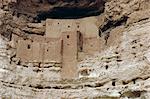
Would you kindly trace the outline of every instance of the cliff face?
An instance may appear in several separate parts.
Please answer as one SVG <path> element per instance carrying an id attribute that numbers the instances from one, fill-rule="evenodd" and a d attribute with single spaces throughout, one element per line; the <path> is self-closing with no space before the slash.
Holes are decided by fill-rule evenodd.
<path id="1" fill-rule="evenodd" d="M 70 7 L 80 7 L 91 8 L 95 5 L 98 0 L 94 2 L 89 0 L 77 1 L 67 0 L 61 1 L 53 0 L 47 1 L 43 1 L 42 4 L 46 4 L 48 8 L 43 8 L 42 5 L 37 5 L 42 2 L 37 0 L 32 2 L 24 0 L 18 2 L 18 6 L 17 10 L 21 12 L 14 11 L 14 6 L 11 10 L 9 7 L 17 3 L 16 1 L 0 1 L 0 31 L 1 35 L 0 40 L 0 98 L 8 98 L 39 99 L 42 97 L 45 99 L 61 99 L 75 98 L 79 99 L 83 98 L 106 99 L 149 99 L 150 97 L 150 49 L 149 51 L 150 43 L 150 14 L 149 16 L 150 9 L 150 0 L 110 0 L 105 3 L 104 10 L 100 15 L 94 16 L 96 20 L 93 20 L 99 28 L 99 34 L 101 42 L 100 47 L 101 51 L 94 54 L 88 56 L 82 60 L 78 64 L 78 79 L 70 80 L 60 80 L 60 72 L 61 66 L 58 64 L 45 64 L 44 68 L 40 67 L 39 64 L 20 64 L 19 60 L 15 58 L 16 53 L 16 49 L 11 47 L 12 43 L 10 40 L 11 38 L 11 34 L 17 35 L 25 39 L 31 34 L 38 35 L 43 35 L 45 32 L 45 20 L 38 23 L 33 23 L 36 19 L 32 16 L 36 16 L 37 10 L 46 11 L 53 5 Z M 34 5 L 34 10 L 29 9 L 27 4 L 29 4 L 29 6 Z M 42 9 L 38 9 L 36 5 L 40 7 Z M 90 20 L 92 17 L 86 17 Z M 21 7 L 22 6 L 26 6 L 28 7 Z M 29 16 L 33 13 L 33 15 Z"/>
<path id="2" fill-rule="evenodd" d="M 16 12 L 17 13 L 24 14 L 28 16 L 36 17 L 38 20 L 42 20 L 48 18 L 78 18 L 87 16 L 96 15 L 102 12 L 103 12 L 104 8 L 105 1 L 103 0 L 27 0 L 18 0 L 17 3 L 14 3 L 14 9 Z"/>

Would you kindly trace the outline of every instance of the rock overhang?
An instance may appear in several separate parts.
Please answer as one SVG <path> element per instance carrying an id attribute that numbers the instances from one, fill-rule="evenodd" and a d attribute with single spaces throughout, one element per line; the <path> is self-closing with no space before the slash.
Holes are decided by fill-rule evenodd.
<path id="1" fill-rule="evenodd" d="M 74 19 L 81 18 L 85 17 L 98 15 L 104 11 L 104 8 L 105 0 L 17 0 L 17 2 L 13 4 L 13 10 L 14 10 L 18 13 L 24 14 L 28 16 L 31 16 L 38 20 L 44 20 L 48 18 L 61 19 Z"/>

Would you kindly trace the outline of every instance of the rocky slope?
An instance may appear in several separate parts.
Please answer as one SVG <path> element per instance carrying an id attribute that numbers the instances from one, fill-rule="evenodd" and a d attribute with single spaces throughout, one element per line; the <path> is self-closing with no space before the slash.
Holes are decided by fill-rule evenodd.
<path id="1" fill-rule="evenodd" d="M 150 10 L 150 0 L 110 0 L 106 2 L 104 8 L 104 12 L 97 16 L 95 16 L 98 20 L 97 25 L 99 28 L 101 40 L 101 52 L 95 54 L 91 56 L 88 56 L 78 64 L 79 72 L 79 78 L 76 80 L 60 80 L 60 68 L 59 64 L 47 64 L 46 68 L 37 67 L 36 64 L 20 65 L 18 60 L 12 57 L 15 55 L 15 49 L 10 47 L 11 43 L 10 40 L 13 33 L 25 38 L 30 34 L 34 34 L 43 35 L 45 26 L 45 21 L 41 21 L 40 23 L 32 23 L 36 20 L 32 17 L 21 13 L 18 15 L 13 13 L 11 9 L 9 9 L 8 4 L 14 2 L 10 0 L 11 1 L 0 1 L 0 33 L 2 34 L 0 38 L 0 97 L 6 99 L 15 98 L 32 99 L 40 99 L 41 97 L 44 99 L 83 99 L 137 99 L 149 99 L 150 97 L 150 43 L 149 45 L 150 39 L 150 18 L 149 14 Z M 54 0 L 53 4 L 58 4 Z"/>

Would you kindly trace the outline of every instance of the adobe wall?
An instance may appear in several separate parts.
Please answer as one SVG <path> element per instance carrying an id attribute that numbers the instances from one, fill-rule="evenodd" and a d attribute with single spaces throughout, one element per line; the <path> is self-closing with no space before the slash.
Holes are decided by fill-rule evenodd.
<path id="1" fill-rule="evenodd" d="M 44 63 L 53 62 L 61 63 L 62 62 L 62 58 L 61 49 L 62 51 L 61 47 L 62 45 L 61 44 L 61 40 L 58 40 L 58 41 L 46 43 L 44 43 L 44 47 L 45 45 L 43 52 L 44 50 L 44 60 L 43 61 Z"/>
<path id="2" fill-rule="evenodd" d="M 33 53 L 32 48 L 31 41 L 27 40 L 19 40 L 17 46 L 17 55 L 15 55 L 19 58 L 21 58 L 21 61 L 27 62 L 31 62 L 32 60 L 32 54 L 33 56 L 32 51 Z"/>
<path id="3" fill-rule="evenodd" d="M 78 24 L 77 27 L 78 27 L 77 30 L 81 32 L 84 36 L 86 38 L 95 37 L 99 37 L 99 29 L 97 25 L 97 21 L 98 21 L 95 17 L 92 17 L 88 18 L 84 18 L 76 20 L 76 24 Z"/>
<path id="4" fill-rule="evenodd" d="M 45 35 L 46 37 L 55 38 L 60 38 L 62 33 L 65 32 L 71 31 L 78 32 L 81 34 L 82 38 L 82 40 L 80 37 L 80 41 L 77 42 L 82 42 L 83 44 L 82 43 L 83 48 L 82 48 L 84 53 L 88 54 L 92 54 L 96 51 L 97 51 L 101 50 L 99 49 L 100 45 L 99 42 L 100 44 L 99 35 L 99 28 L 97 26 L 97 19 L 94 17 L 90 17 L 92 18 L 75 19 L 77 20 L 69 19 L 47 19 L 46 22 L 46 31 Z M 91 46 L 96 46 L 96 48 L 94 47 Z M 80 46 L 81 48 L 80 44 L 78 47 Z M 78 49 L 79 51 L 79 48 Z"/>
<path id="5" fill-rule="evenodd" d="M 46 22 L 46 37 L 56 38 L 60 37 L 62 32 L 71 31 L 80 31 L 83 35 L 84 33 L 85 37 L 98 37 L 99 35 L 99 30 L 97 26 L 97 24 L 96 26 L 98 20 L 94 17 L 90 17 L 92 18 L 75 19 L 77 20 L 71 19 L 47 19 Z"/>
<path id="6" fill-rule="evenodd" d="M 23 40 L 18 40 L 17 47 L 17 57 L 22 59 L 21 60 L 21 61 L 25 62 L 29 62 L 33 63 L 31 62 L 44 63 L 48 63 L 52 62 L 61 63 L 61 40 L 55 39 L 46 38 L 42 37 L 35 37 L 33 36 L 32 40 L 30 40 L 26 39 L 28 40 L 21 39 Z"/>
<path id="7" fill-rule="evenodd" d="M 47 19 L 46 22 L 46 34 L 45 32 L 46 35 L 44 36 L 52 38 L 57 38 L 61 37 L 62 32 L 72 31 L 76 31 L 76 24 L 74 20 L 70 20 L 66 19 L 67 20 L 63 20 L 59 19 L 61 20 L 57 19 Z"/>
<path id="8" fill-rule="evenodd" d="M 78 56 L 77 58 L 77 45 L 78 47 L 77 42 L 77 33 L 75 32 L 70 31 L 72 32 L 66 32 L 62 33 L 63 49 L 62 48 L 63 53 L 63 57 L 62 60 L 63 58 L 62 65 L 62 72 L 61 77 L 64 79 L 70 79 L 77 78 L 78 76 L 77 60 Z"/>

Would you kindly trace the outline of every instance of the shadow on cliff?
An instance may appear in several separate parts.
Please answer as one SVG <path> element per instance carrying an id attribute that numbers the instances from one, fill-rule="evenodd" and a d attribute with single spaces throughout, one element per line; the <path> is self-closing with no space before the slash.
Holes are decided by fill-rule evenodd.
<path id="1" fill-rule="evenodd" d="M 101 14 L 104 10 L 99 10 L 101 11 L 96 10 L 93 8 L 94 9 L 88 8 L 90 9 L 86 8 L 69 8 L 69 9 L 65 7 L 56 7 L 58 8 L 54 8 L 53 11 L 48 12 L 44 11 L 46 12 L 41 12 L 34 18 L 39 21 L 44 20 L 48 18 L 57 19 L 75 19 L 87 17 L 92 16 L 96 16 Z"/>

